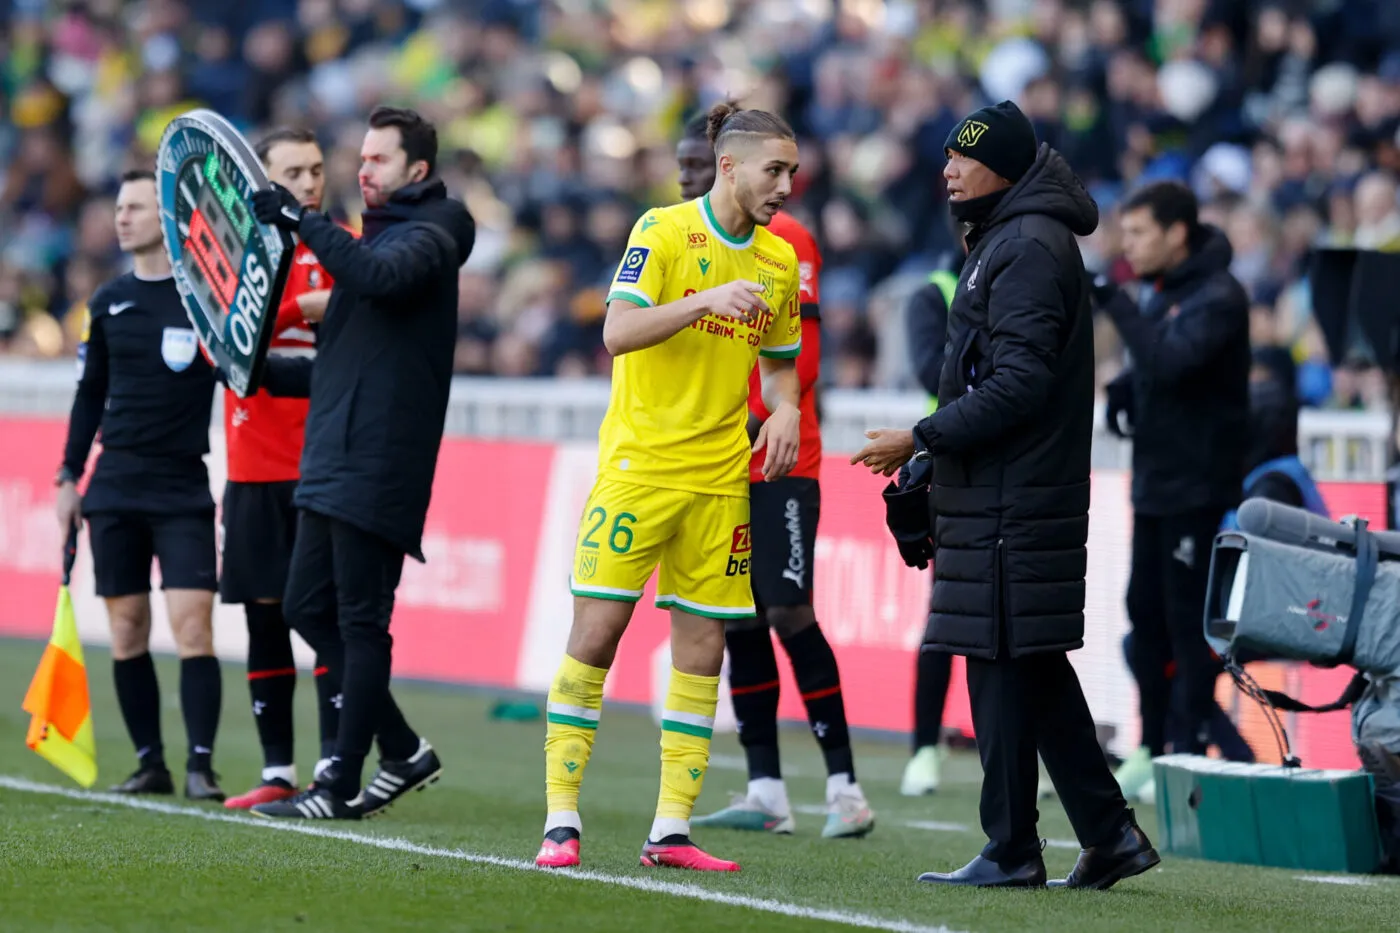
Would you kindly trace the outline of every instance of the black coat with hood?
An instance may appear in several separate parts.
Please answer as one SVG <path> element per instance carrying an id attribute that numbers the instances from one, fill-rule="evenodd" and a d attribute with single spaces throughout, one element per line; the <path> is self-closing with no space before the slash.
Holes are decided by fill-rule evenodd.
<path id="1" fill-rule="evenodd" d="M 357 240 L 321 213 L 306 213 L 297 232 L 335 281 L 317 337 L 317 355 L 310 369 L 310 406 L 295 505 L 342 521 L 380 537 L 413 558 L 423 560 L 421 541 L 447 410 L 456 340 L 459 269 L 471 253 L 475 235 L 474 222 L 462 202 L 447 197 L 443 182 L 431 178 L 396 191 L 383 208 L 365 211 L 363 237 Z M 273 394 L 290 394 L 285 386 L 281 389 L 268 382 Z"/>
<path id="2" fill-rule="evenodd" d="M 1142 308 L 1120 291 L 1104 304 L 1132 358 L 1130 369 L 1118 378 L 1130 382 L 1133 453 L 1132 500 L 1136 513 L 1159 517 L 1212 508 L 1222 514 L 1239 503 L 1249 440 L 1249 373 L 1251 366 L 1248 295 L 1229 270 L 1233 249 L 1222 230 L 1202 224 L 1191 246 L 1190 256 L 1176 268 L 1147 282 Z"/>
<path id="3" fill-rule="evenodd" d="M 1076 238 L 1092 233 L 1098 225 L 1098 207 L 1060 154 L 1042 144 L 1032 167 L 967 235 L 969 250 L 949 313 L 947 358 L 940 383 L 940 408 L 916 426 L 916 435 L 935 456 L 935 581 L 925 647 L 986 659 L 1001 657 L 1003 644 L 1012 657 L 1082 647 L 1094 389 L 1091 291 Z"/>

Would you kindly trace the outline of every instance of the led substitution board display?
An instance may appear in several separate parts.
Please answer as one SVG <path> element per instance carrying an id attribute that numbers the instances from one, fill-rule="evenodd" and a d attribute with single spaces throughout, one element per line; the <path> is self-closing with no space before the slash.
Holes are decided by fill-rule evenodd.
<path id="1" fill-rule="evenodd" d="M 288 233 L 256 222 L 249 203 L 253 193 L 270 186 L 257 157 L 243 136 L 225 118 L 202 108 L 179 116 L 165 130 L 157 153 L 158 187 L 164 240 L 182 300 L 201 343 L 225 373 L 228 386 L 242 398 L 256 391 L 275 324 L 276 311 L 295 245 Z"/>

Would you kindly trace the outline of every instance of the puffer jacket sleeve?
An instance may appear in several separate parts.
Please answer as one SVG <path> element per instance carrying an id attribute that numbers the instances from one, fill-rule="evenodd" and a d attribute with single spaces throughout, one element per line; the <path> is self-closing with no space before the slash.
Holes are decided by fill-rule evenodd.
<path id="1" fill-rule="evenodd" d="M 1068 312 L 1060 281 L 1061 266 L 1051 251 L 1035 239 L 1015 238 L 1000 244 L 988 262 L 989 283 L 990 369 L 969 392 L 944 405 L 920 422 L 917 430 L 934 454 L 959 454 L 994 444 L 1039 417 L 1046 405 L 1054 382 L 1055 360 L 1067 328 Z"/>

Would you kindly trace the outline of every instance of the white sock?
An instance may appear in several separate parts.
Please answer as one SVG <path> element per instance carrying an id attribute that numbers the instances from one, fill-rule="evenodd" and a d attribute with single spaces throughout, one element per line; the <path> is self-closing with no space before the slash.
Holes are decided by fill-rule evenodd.
<path id="1" fill-rule="evenodd" d="M 323 772 L 332 765 L 334 759 L 328 758 L 323 758 L 318 760 L 313 770 L 313 781 L 317 781 L 321 780 Z"/>
<path id="2" fill-rule="evenodd" d="M 581 815 L 576 811 L 560 811 L 547 814 L 545 828 L 545 835 L 557 828 L 570 828 L 581 834 Z"/>
<path id="3" fill-rule="evenodd" d="M 790 807 L 784 781 L 780 778 L 760 778 L 748 781 L 747 795 L 749 799 L 757 802 L 773 815 L 786 816 L 790 814 Z"/>
<path id="4" fill-rule="evenodd" d="M 682 835 L 688 837 L 690 832 L 689 820 L 674 818 L 655 817 L 649 836 L 649 841 L 658 842 L 670 835 Z"/>
<path id="5" fill-rule="evenodd" d="M 857 783 L 853 780 L 853 776 L 848 773 L 836 773 L 828 776 L 827 783 L 826 796 L 829 803 L 835 800 L 838 795 L 863 795 Z"/>
<path id="6" fill-rule="evenodd" d="M 276 779 L 282 780 L 293 787 L 297 787 L 296 770 L 294 764 L 284 766 L 276 766 L 264 767 L 261 772 L 261 778 L 264 783 Z"/>

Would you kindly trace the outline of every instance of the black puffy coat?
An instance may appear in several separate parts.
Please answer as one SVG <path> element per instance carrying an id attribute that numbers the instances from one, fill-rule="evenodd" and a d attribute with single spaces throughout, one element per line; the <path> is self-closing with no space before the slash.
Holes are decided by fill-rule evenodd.
<path id="1" fill-rule="evenodd" d="M 1160 516 L 1213 508 L 1222 513 L 1239 504 L 1249 437 L 1249 373 L 1251 365 L 1247 292 L 1229 271 L 1233 251 L 1224 232 L 1204 224 L 1186 262 L 1146 285 L 1146 300 L 1142 309 L 1120 291 L 1105 305 L 1132 357 L 1131 370 L 1119 378 L 1131 380 L 1133 443 L 1132 501 L 1137 514 Z"/>
<path id="2" fill-rule="evenodd" d="M 1012 657 L 1038 652 L 1068 650 L 1082 646 L 1094 389 L 1094 369 L 1089 284 L 1075 236 L 1086 236 L 1098 227 L 1098 207 L 1059 153 L 1043 144 L 1031 169 L 1002 199 L 986 221 L 968 233 L 969 251 L 950 310 L 947 357 L 940 385 L 940 408 L 917 425 L 916 432 L 935 456 L 935 581 L 925 646 L 980 658 L 1000 657 L 1004 645 Z"/>
<path id="3" fill-rule="evenodd" d="M 343 521 L 374 534 L 421 561 L 421 541 L 448 404 L 457 329 L 458 273 L 474 245 L 475 225 L 462 202 L 448 198 L 442 181 L 431 179 L 397 191 L 385 207 L 364 213 L 364 238 L 357 240 L 322 214 L 307 214 L 300 226 L 301 237 L 335 281 L 317 340 L 317 353 L 310 376 L 310 404 L 296 505 Z"/>

